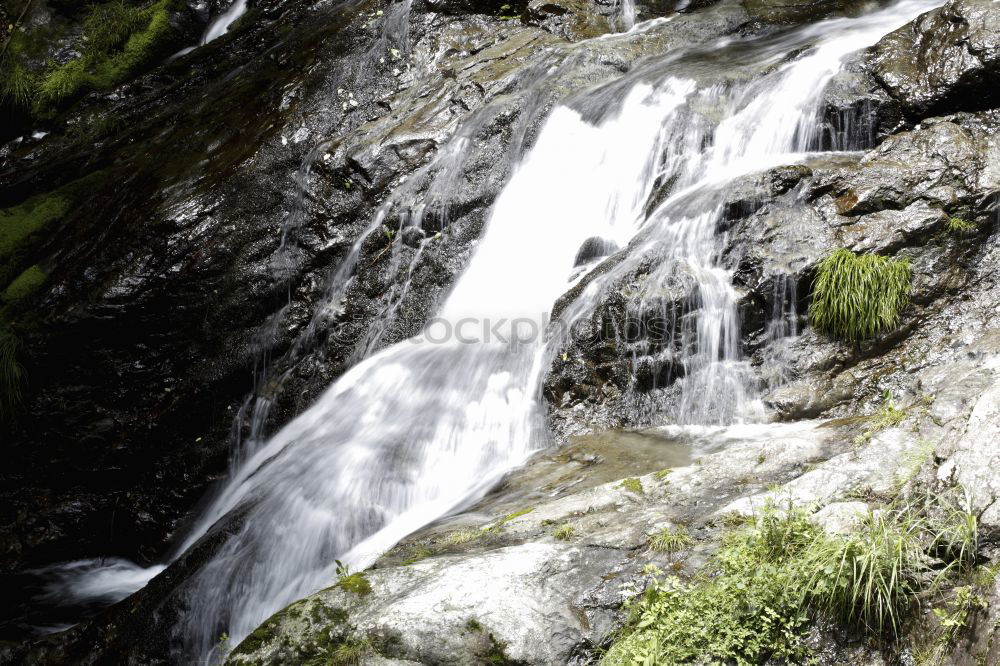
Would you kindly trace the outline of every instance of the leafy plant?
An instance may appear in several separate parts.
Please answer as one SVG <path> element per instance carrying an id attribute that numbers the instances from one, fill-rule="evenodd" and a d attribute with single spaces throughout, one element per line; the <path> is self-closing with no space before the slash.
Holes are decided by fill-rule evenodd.
<path id="1" fill-rule="evenodd" d="M 857 255 L 846 249 L 838 249 L 820 263 L 812 287 L 812 298 L 808 311 L 811 324 L 816 328 L 843 340 L 858 341 L 873 337 L 898 325 L 901 312 L 908 304 L 911 291 L 911 268 L 908 261 L 876 255 Z"/>
<path id="2" fill-rule="evenodd" d="M 337 586 L 347 591 L 362 597 L 369 595 L 372 591 L 371 585 L 362 572 L 351 573 L 348 566 L 338 559 L 335 561 L 336 567 L 335 571 L 338 578 Z"/>

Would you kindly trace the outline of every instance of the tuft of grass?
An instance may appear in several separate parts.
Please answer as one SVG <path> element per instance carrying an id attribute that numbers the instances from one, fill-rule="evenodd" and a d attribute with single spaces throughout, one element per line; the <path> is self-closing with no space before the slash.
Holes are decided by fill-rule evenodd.
<path id="1" fill-rule="evenodd" d="M 897 327 L 901 313 L 909 302 L 912 271 L 908 261 L 877 255 L 857 255 L 846 249 L 837 249 L 820 263 L 812 287 L 812 296 L 808 311 L 812 326 L 837 338 L 854 342 L 870 338 Z"/>
<path id="2" fill-rule="evenodd" d="M 24 110 L 30 109 L 34 98 L 37 85 L 37 77 L 17 59 L 10 55 L 6 55 L 0 62 L 0 102 L 11 107 Z"/>
<path id="3" fill-rule="evenodd" d="M 407 558 L 402 561 L 402 566 L 408 566 L 433 555 L 433 551 L 424 546 L 418 546 Z"/>
<path id="4" fill-rule="evenodd" d="M 85 48 L 86 53 L 99 57 L 122 48 L 134 33 L 144 28 L 149 19 L 147 12 L 138 7 L 129 5 L 121 0 L 114 0 L 108 3 L 93 6 L 83 21 L 83 33 L 86 37 Z"/>
<path id="5" fill-rule="evenodd" d="M 946 223 L 945 228 L 947 232 L 956 235 L 967 235 L 973 233 L 977 230 L 977 225 L 974 223 L 958 217 L 950 217 Z"/>
<path id="6" fill-rule="evenodd" d="M 8 328 L 0 326 L 0 422 L 11 417 L 21 397 L 21 389 L 23 374 L 23 369 L 18 360 L 20 343 L 16 335 Z"/>
<path id="7" fill-rule="evenodd" d="M 349 640 L 336 646 L 330 653 L 328 664 L 331 666 L 358 666 L 364 657 L 375 652 L 374 647 L 371 641 L 366 638 L 354 640 Z"/>
<path id="8" fill-rule="evenodd" d="M 906 411 L 895 406 L 892 392 L 886 391 L 881 404 L 876 412 L 867 418 L 867 426 L 864 431 L 853 440 L 854 446 L 860 446 L 866 444 L 876 434 L 888 428 L 897 426 L 903 421 L 906 415 Z"/>
<path id="9" fill-rule="evenodd" d="M 668 476 L 672 473 L 673 469 L 671 468 L 667 468 L 657 471 L 653 476 L 658 480 L 662 481 L 666 480 Z"/>
<path id="10" fill-rule="evenodd" d="M 40 266 L 36 264 L 30 267 L 23 272 L 5 288 L 0 297 L 5 303 L 16 303 L 28 297 L 37 291 L 48 277 L 42 270 Z"/>
<path id="11" fill-rule="evenodd" d="M 925 525 L 922 521 L 905 512 L 885 510 L 877 513 L 869 513 L 861 522 L 858 532 L 848 536 L 820 539 L 811 544 L 801 558 L 802 569 L 806 572 L 801 594 L 828 617 L 846 626 L 856 626 L 877 637 L 898 635 L 904 618 L 919 592 L 924 589 L 931 573 L 921 542 Z"/>
<path id="12" fill-rule="evenodd" d="M 484 536 L 486 530 L 470 529 L 463 529 L 448 533 L 442 540 L 442 546 L 446 547 L 457 546 L 474 541 Z"/>
<path id="13" fill-rule="evenodd" d="M 564 524 L 555 528 L 553 532 L 554 538 L 558 540 L 567 540 L 572 537 L 575 531 L 574 527 L 568 524 Z"/>
<path id="14" fill-rule="evenodd" d="M 619 487 L 638 495 L 644 495 L 644 489 L 640 480 L 634 477 L 624 479 L 619 483 Z"/>
<path id="15" fill-rule="evenodd" d="M 672 528 L 665 528 L 659 531 L 648 540 L 649 547 L 654 551 L 666 553 L 674 553 L 685 549 L 691 546 L 694 542 L 687 530 L 684 526 L 677 526 Z"/>
<path id="16" fill-rule="evenodd" d="M 358 572 L 339 578 L 337 585 L 347 591 L 362 597 L 369 595 L 372 591 L 371 585 L 362 572 Z"/>

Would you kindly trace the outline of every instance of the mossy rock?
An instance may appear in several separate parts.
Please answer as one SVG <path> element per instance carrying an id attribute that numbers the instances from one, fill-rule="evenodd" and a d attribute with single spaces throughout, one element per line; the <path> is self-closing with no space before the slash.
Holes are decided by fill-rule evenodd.
<path id="1" fill-rule="evenodd" d="M 5 303 L 16 303 L 34 294 L 44 283 L 47 278 L 46 274 L 39 265 L 35 264 L 23 272 L 13 281 L 7 286 L 0 296 Z"/>

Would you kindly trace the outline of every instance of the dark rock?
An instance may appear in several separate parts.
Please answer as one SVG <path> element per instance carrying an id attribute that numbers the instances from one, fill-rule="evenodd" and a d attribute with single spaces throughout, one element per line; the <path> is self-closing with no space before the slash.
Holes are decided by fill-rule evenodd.
<path id="1" fill-rule="evenodd" d="M 927 13 L 882 39 L 872 50 L 868 67 L 878 81 L 899 104 L 906 115 L 915 120 L 940 112 L 973 111 L 995 107 L 1000 101 L 1000 9 L 990 0 L 951 0 L 942 7 Z"/>

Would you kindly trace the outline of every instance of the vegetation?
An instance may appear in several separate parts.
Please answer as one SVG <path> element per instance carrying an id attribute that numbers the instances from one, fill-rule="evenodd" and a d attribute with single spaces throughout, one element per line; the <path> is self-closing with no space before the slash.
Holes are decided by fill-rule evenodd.
<path id="1" fill-rule="evenodd" d="M 808 312 L 811 324 L 816 328 L 843 340 L 856 341 L 870 338 L 897 327 L 901 311 L 908 305 L 911 288 L 911 268 L 908 261 L 876 255 L 856 255 L 847 249 L 838 249 L 820 263 L 812 288 L 812 298 Z"/>
<path id="2" fill-rule="evenodd" d="M 668 527 L 661 530 L 654 535 L 649 540 L 649 547 L 654 551 L 666 553 L 674 553 L 685 549 L 693 545 L 693 540 L 687 530 L 684 526 L 677 526 L 672 528 Z"/>
<path id="3" fill-rule="evenodd" d="M 867 418 L 867 426 L 864 431 L 854 439 L 854 445 L 859 446 L 867 443 L 878 432 L 897 425 L 902 422 L 906 415 L 906 411 L 895 406 L 892 392 L 886 391 L 882 403 L 876 412 Z"/>
<path id="4" fill-rule="evenodd" d="M 7 286 L 0 296 L 2 300 L 8 303 L 13 303 L 22 300 L 36 291 L 45 281 L 47 276 L 37 264 L 30 267 L 26 270 Z"/>
<path id="5" fill-rule="evenodd" d="M 335 560 L 336 566 L 336 572 L 338 579 L 336 586 L 362 597 L 369 595 L 372 591 L 371 585 L 362 572 L 351 573 L 348 566 L 343 563 L 339 560 Z"/>
<path id="6" fill-rule="evenodd" d="M 977 230 L 976 224 L 958 217 L 950 217 L 946 223 L 945 227 L 947 232 L 956 235 L 965 235 L 973 233 Z"/>
<path id="7" fill-rule="evenodd" d="M 11 208 L 0 210 L 0 260 L 4 260 L 15 251 L 22 242 L 30 236 L 38 232 L 52 222 L 57 220 L 68 212 L 70 205 L 69 199 L 59 194 L 47 194 L 34 197 L 17 206 Z"/>
<path id="8" fill-rule="evenodd" d="M 971 503 L 941 507 L 941 498 L 935 498 L 924 514 L 912 506 L 869 513 L 854 533 L 843 536 L 829 536 L 810 522 L 806 511 L 790 504 L 780 510 L 771 503 L 752 524 L 727 533 L 708 567 L 688 581 L 672 575 L 655 581 L 631 607 L 630 625 L 602 660 L 606 666 L 702 661 L 757 665 L 769 660 L 799 663 L 811 657 L 806 638 L 809 624 L 819 616 L 860 630 L 876 641 L 897 641 L 906 620 L 917 607 L 917 596 L 938 590 L 945 578 L 961 571 L 960 561 L 972 562 L 977 543 L 972 535 Z M 975 604 L 956 589 L 957 604 L 944 609 L 953 626 L 964 625 Z M 947 534 L 955 536 L 952 548 L 939 548 Z M 935 562 L 932 552 L 945 560 Z"/>
<path id="9" fill-rule="evenodd" d="M 564 524 L 555 528 L 552 535 L 558 540 L 567 540 L 572 537 L 575 531 L 574 527 L 568 524 Z"/>
<path id="10" fill-rule="evenodd" d="M 619 487 L 635 494 L 641 495 L 644 494 L 644 489 L 641 482 L 638 478 L 626 478 L 619 483 Z"/>
<path id="11" fill-rule="evenodd" d="M 178 8 L 180 0 L 160 0 L 147 7 L 128 4 L 122 0 L 112 0 L 91 7 L 82 24 L 81 57 L 60 64 L 50 63 L 47 68 L 39 66 L 32 68 L 30 62 L 44 62 L 50 43 L 60 34 L 47 27 L 30 30 L 17 29 L 0 62 L 0 99 L 5 105 L 24 110 L 32 110 L 38 115 L 44 116 L 65 103 L 89 91 L 110 89 L 129 79 L 167 54 L 175 37 L 175 31 L 170 22 L 171 11 Z"/>

